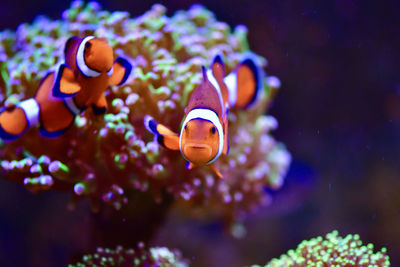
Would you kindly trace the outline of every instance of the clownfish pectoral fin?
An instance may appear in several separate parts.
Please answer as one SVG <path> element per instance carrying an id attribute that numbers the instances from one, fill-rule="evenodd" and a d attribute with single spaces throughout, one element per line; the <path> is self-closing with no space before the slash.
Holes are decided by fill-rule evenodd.
<path id="1" fill-rule="evenodd" d="M 35 99 L 29 99 L 24 101 L 20 102 L 13 107 L 0 111 L 0 138 L 6 141 L 11 141 L 16 139 L 24 134 L 29 128 L 31 126 L 37 123 L 39 119 L 40 108 Z"/>
<path id="2" fill-rule="evenodd" d="M 154 118 L 148 115 L 144 116 L 144 125 L 146 129 L 150 132 L 154 134 L 158 134 L 157 127 L 158 123 L 154 120 Z"/>
<path id="3" fill-rule="evenodd" d="M 211 169 L 218 177 L 218 178 L 222 179 L 223 177 L 223 176 L 220 172 L 213 164 L 210 164 L 208 165 Z"/>
<path id="4" fill-rule="evenodd" d="M 55 80 L 53 84 L 52 92 L 54 97 L 62 98 L 71 97 L 75 95 L 79 92 L 81 88 L 80 84 L 76 82 L 74 72 L 65 64 L 61 64 L 56 71 L 55 76 Z"/>
<path id="5" fill-rule="evenodd" d="M 104 94 L 102 94 L 99 98 L 92 106 L 93 111 L 95 115 L 101 115 L 106 113 L 108 104 Z"/>
<path id="6" fill-rule="evenodd" d="M 171 150 L 179 150 L 179 138 L 176 134 L 176 136 L 168 135 L 157 135 L 157 140 L 159 144 Z"/>
<path id="7" fill-rule="evenodd" d="M 229 99 L 230 105 L 238 108 L 245 109 L 249 107 L 254 103 L 255 103 L 261 90 L 262 85 L 261 70 L 252 57 L 250 55 L 240 62 L 233 72 L 223 79 L 226 84 L 229 92 Z"/>
<path id="8" fill-rule="evenodd" d="M 165 126 L 161 124 L 154 120 L 155 119 L 148 115 L 147 114 L 144 118 L 144 124 L 147 130 L 154 134 L 165 135 L 173 135 L 177 136 L 179 135 L 170 130 Z"/>
<path id="9" fill-rule="evenodd" d="M 222 80 L 225 76 L 225 67 L 221 55 L 217 54 L 214 58 L 211 65 L 211 69 L 214 77 L 218 80 Z"/>
<path id="10" fill-rule="evenodd" d="M 185 168 L 186 166 L 186 169 L 190 170 L 194 168 L 195 166 L 196 168 L 196 165 L 189 161 L 187 162 Z"/>
<path id="11" fill-rule="evenodd" d="M 159 123 L 152 118 L 152 117 L 148 115 L 144 117 L 144 124 L 146 129 L 150 132 L 156 135 L 157 141 L 160 145 L 166 148 L 173 150 L 179 150 L 179 135 L 170 130 L 165 126 Z"/>
<path id="12" fill-rule="evenodd" d="M 131 64 L 128 60 L 121 57 L 118 57 L 114 63 L 113 66 L 113 70 L 112 74 L 110 78 L 110 85 L 119 85 L 117 86 L 124 84 L 127 80 L 131 73 L 133 68 Z"/>

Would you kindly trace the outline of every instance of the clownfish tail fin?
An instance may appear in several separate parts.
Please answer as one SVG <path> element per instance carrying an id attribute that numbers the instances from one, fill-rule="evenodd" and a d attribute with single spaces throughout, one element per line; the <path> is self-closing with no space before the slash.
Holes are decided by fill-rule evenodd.
<path id="1" fill-rule="evenodd" d="M 223 79 L 226 84 L 229 92 L 229 97 L 230 105 L 239 108 L 244 109 L 248 108 L 255 103 L 258 97 L 261 90 L 262 84 L 262 72 L 260 68 L 253 57 L 249 55 L 242 60 L 235 69 L 235 70 Z"/>
<path id="2" fill-rule="evenodd" d="M 40 109 L 38 103 L 32 98 L 21 102 L 10 108 L 3 108 L 0 112 L 0 138 L 6 141 L 12 141 L 18 138 L 24 134 L 29 128 L 31 126 L 37 123 L 39 119 L 39 113 Z"/>

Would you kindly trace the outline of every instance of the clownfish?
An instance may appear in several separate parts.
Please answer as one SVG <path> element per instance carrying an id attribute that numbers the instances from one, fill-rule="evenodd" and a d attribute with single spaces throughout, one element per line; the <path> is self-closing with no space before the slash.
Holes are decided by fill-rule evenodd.
<path id="1" fill-rule="evenodd" d="M 261 85 L 261 73 L 259 68 L 251 57 L 247 57 L 239 63 L 232 73 L 227 76 L 225 74 L 225 68 L 221 56 L 217 55 L 212 62 L 210 69 L 206 70 L 203 65 L 202 72 L 203 79 L 201 83 L 192 93 L 187 106 L 179 135 L 175 133 L 163 125 L 154 120 L 151 116 L 145 116 L 144 121 L 146 129 L 155 135 L 159 144 L 164 147 L 173 150 L 180 150 L 183 157 L 188 161 L 187 168 L 190 169 L 196 166 L 201 166 L 208 165 L 219 178 L 223 178 L 221 174 L 213 164 L 222 154 L 227 155 L 229 151 L 228 124 L 228 115 L 230 107 L 245 109 L 251 106 L 256 101 L 260 91 Z"/>
<path id="2" fill-rule="evenodd" d="M 89 36 L 84 38 L 72 37 L 67 40 L 64 51 L 65 57 L 65 62 L 57 66 L 54 71 L 48 72 L 40 82 L 34 97 L 20 102 L 13 106 L 0 110 L 0 138 L 6 141 L 12 141 L 23 135 L 30 127 L 38 123 L 40 124 L 40 134 L 46 137 L 57 137 L 63 134 L 74 122 L 76 116 L 81 113 L 88 107 L 92 107 L 94 114 L 98 115 L 106 113 L 107 103 L 104 92 L 111 85 L 121 85 L 126 82 L 132 70 L 132 66 L 126 59 L 119 57 L 114 61 L 113 51 L 106 39 Z"/>

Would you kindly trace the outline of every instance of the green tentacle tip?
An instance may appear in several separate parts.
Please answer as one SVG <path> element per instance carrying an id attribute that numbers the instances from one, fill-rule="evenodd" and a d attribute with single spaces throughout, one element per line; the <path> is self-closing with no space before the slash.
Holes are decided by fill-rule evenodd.
<path id="1" fill-rule="evenodd" d="M 373 253 L 373 244 L 363 245 L 359 238 L 359 235 L 347 235 L 344 239 L 338 235 L 338 231 L 334 230 L 326 235 L 325 240 L 321 237 L 314 238 L 310 240 L 302 241 L 299 245 L 296 250 L 290 250 L 278 259 L 273 259 L 263 267 L 278 267 L 311 266 L 367 266 L 386 267 L 390 266 L 390 263 L 386 248 L 382 248 L 379 252 Z"/>
<path id="2" fill-rule="evenodd" d="M 238 39 L 243 52 L 245 51 L 249 51 L 250 49 L 247 37 L 248 31 L 247 27 L 243 25 L 237 25 L 234 30 L 234 34 L 237 38 Z"/>

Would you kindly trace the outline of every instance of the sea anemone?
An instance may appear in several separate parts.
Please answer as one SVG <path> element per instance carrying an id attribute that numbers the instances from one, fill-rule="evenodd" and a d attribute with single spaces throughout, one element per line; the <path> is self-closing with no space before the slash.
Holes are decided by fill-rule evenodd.
<path id="1" fill-rule="evenodd" d="M 382 248 L 379 252 L 374 253 L 373 248 L 374 248 L 373 244 L 363 245 L 358 234 L 352 235 L 350 234 L 343 238 L 338 235 L 338 231 L 334 231 L 327 234 L 325 239 L 320 236 L 307 241 L 301 242 L 295 250 L 290 250 L 278 259 L 273 259 L 263 267 L 302 267 L 308 266 L 312 267 L 323 266 L 356 266 L 363 267 L 372 266 L 383 267 L 390 266 L 389 256 L 386 253 L 386 248 Z M 254 265 L 251 267 L 258 267 L 261 265 Z"/>
<path id="2" fill-rule="evenodd" d="M 85 254 L 77 263 L 68 265 L 68 267 L 89 267 L 102 266 L 129 267 L 133 266 L 142 267 L 152 266 L 159 267 L 167 267 L 171 266 L 180 267 L 187 267 L 188 263 L 187 260 L 183 259 L 180 252 L 176 250 L 171 250 L 165 247 L 155 247 L 147 248 L 143 243 L 139 243 L 136 249 L 124 249 L 123 247 L 119 246 L 114 249 L 104 248 L 97 248 L 96 252 L 91 254 Z"/>
<path id="3" fill-rule="evenodd" d="M 15 32 L 7 31 L 0 32 L 0 96 L 1 106 L 9 106 L 33 96 L 40 80 L 52 66 L 63 60 L 63 51 L 66 40 L 71 36 L 83 37 L 89 35 L 106 38 L 117 55 L 122 55 L 134 63 L 133 74 L 124 86 L 110 88 L 105 92 L 109 108 L 104 116 L 96 117 L 89 110 L 77 117 L 74 125 L 61 137 L 51 139 L 39 136 L 38 128 L 33 127 L 22 137 L 11 143 L 0 143 L 0 172 L 4 177 L 21 184 L 33 192 L 47 190 L 70 191 L 73 195 L 73 203 L 84 197 L 90 198 L 93 209 L 98 209 L 101 203 L 108 203 L 119 209 L 128 201 L 126 190 L 138 190 L 151 193 L 155 202 L 162 202 L 166 194 L 182 201 L 189 211 L 196 207 L 205 214 L 216 214 L 234 218 L 269 201 L 265 188 L 281 188 L 291 158 L 284 145 L 276 141 L 269 133 L 279 125 L 275 118 L 265 113 L 280 85 L 279 79 L 272 76 L 264 76 L 262 93 L 256 105 L 248 110 L 232 110 L 229 115 L 230 155 L 219 160 L 220 170 L 225 178 L 220 180 L 207 168 L 185 169 L 185 162 L 179 152 L 171 152 L 160 147 L 143 125 L 143 116 L 150 115 L 173 130 L 178 130 L 191 91 L 201 82 L 201 65 L 208 66 L 215 53 L 222 53 L 228 73 L 249 51 L 246 26 L 240 25 L 231 30 L 228 24 L 217 21 L 213 13 L 199 5 L 194 5 L 187 11 L 178 11 L 171 17 L 166 16 L 166 8 L 158 3 L 141 17 L 133 18 L 126 12 L 109 12 L 100 9 L 99 3 L 76 1 L 62 15 L 62 20 L 53 20 L 43 16 L 37 17 L 32 24 L 21 24 Z M 265 67 L 267 62 L 262 56 L 253 55 L 259 65 Z"/>

